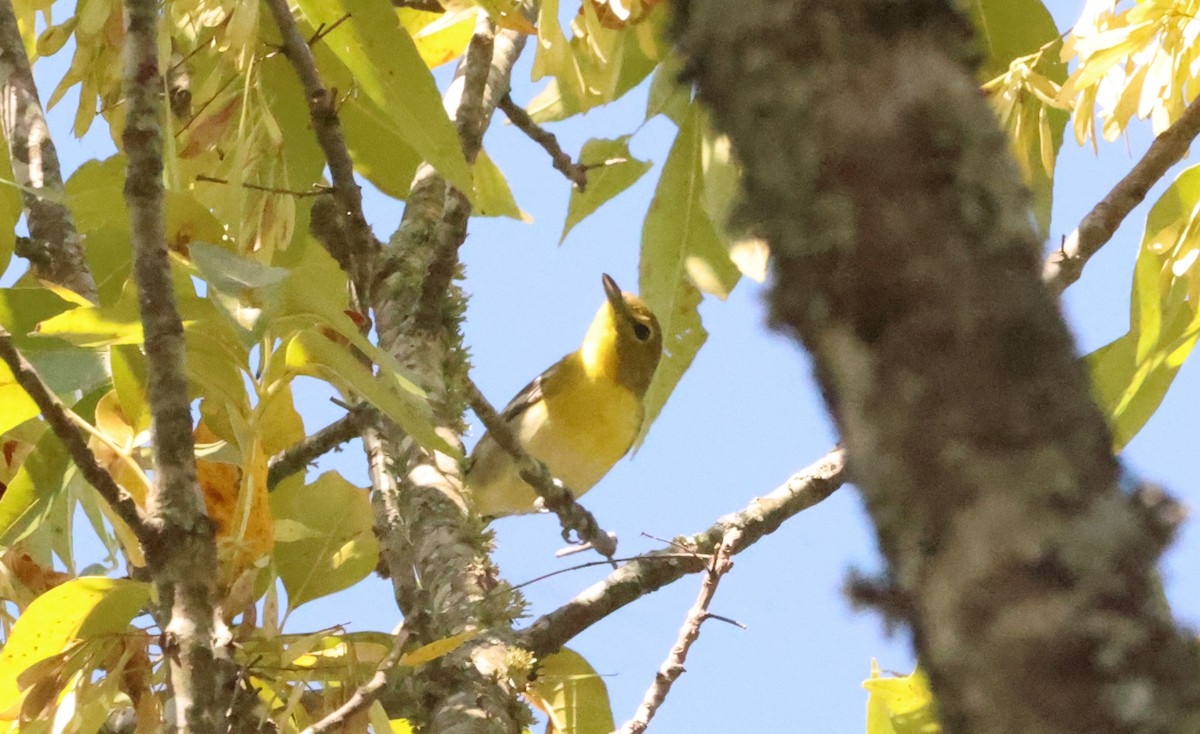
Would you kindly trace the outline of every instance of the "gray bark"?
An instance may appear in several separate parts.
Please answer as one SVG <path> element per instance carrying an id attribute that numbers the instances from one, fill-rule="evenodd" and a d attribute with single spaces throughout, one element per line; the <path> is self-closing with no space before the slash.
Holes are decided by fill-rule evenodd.
<path id="1" fill-rule="evenodd" d="M 862 489 L 889 572 L 873 591 L 884 612 L 911 627 L 919 659 L 929 673 L 947 732 L 1195 732 L 1200 726 L 1200 656 L 1192 634 L 1173 623 L 1154 566 L 1171 533 L 1172 507 L 1121 493 L 1110 437 L 1053 296 L 1040 281 L 1039 251 L 1023 186 L 996 123 L 972 75 L 970 27 L 950 3 L 915 0 L 694 0 L 677 4 L 676 35 L 702 100 L 731 139 L 745 169 L 743 218 L 768 235 L 774 260 L 771 319 L 806 345 L 847 449 L 849 478 Z"/>

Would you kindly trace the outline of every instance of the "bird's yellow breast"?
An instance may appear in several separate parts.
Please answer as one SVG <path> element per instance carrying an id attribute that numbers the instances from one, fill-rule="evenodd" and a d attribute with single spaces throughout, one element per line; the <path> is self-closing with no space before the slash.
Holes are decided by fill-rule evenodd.
<path id="1" fill-rule="evenodd" d="M 566 358 L 559 368 L 569 373 L 555 375 L 558 384 L 571 385 L 570 389 L 556 390 L 550 385 L 544 397 L 511 419 L 519 439 L 529 454 L 545 463 L 553 474 L 579 495 L 591 489 L 630 448 L 641 427 L 643 408 L 641 398 L 606 375 L 588 375 L 579 353 Z M 511 458 L 486 435 L 476 450 L 468 481 L 478 512 L 484 516 L 499 516 L 529 512 L 533 509 L 537 494 L 519 476 Z"/>

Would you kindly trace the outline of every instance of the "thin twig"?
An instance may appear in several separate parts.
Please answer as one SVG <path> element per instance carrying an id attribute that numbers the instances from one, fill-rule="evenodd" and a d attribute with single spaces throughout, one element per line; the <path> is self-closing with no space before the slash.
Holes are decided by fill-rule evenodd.
<path id="1" fill-rule="evenodd" d="M 0 0 L 0 121 L 7 144 L 15 179 L 20 189 L 31 239 L 37 244 L 36 255 L 30 262 L 39 277 L 65 287 L 94 302 L 98 299 L 96 285 L 83 254 L 83 243 L 68 209 L 61 171 L 55 147 L 51 139 L 11 0 Z"/>
<path id="2" fill-rule="evenodd" d="M 306 191 L 298 191 L 249 183 L 241 183 L 242 188 L 268 193 L 293 196 L 300 198 L 320 196 L 332 192 L 330 187 L 318 184 L 313 185 L 312 190 Z M 203 182 L 227 185 L 231 183 L 226 179 L 199 174 L 194 178 L 198 182 Z"/>
<path id="3" fill-rule="evenodd" d="M 1043 267 L 1043 281 L 1056 294 L 1060 294 L 1079 278 L 1088 259 L 1110 240 L 1125 218 L 1146 196 L 1148 192 L 1174 164 L 1181 160 L 1200 131 L 1200 96 L 1188 105 L 1180 117 L 1157 137 L 1140 160 L 1084 218 L 1058 249 L 1054 250 L 1047 258 Z"/>
<path id="4" fill-rule="evenodd" d="M 343 705 L 303 731 L 302 734 L 322 734 L 339 729 L 353 716 L 369 707 L 376 699 L 382 688 L 387 684 L 388 674 L 399 662 L 403 654 L 403 646 L 409 636 L 403 621 L 393 631 L 393 646 L 386 658 L 381 662 L 370 680 L 359 687 Z"/>
<path id="5" fill-rule="evenodd" d="M 688 552 L 679 554 L 661 553 L 653 555 L 640 555 L 629 557 L 598 561 L 592 561 L 552 571 L 508 588 L 504 591 L 514 591 L 559 575 L 602 565 L 610 565 L 614 563 L 625 563 L 642 560 L 659 561 L 673 559 L 684 559 L 693 560 L 699 557 L 696 553 Z"/>
<path id="6" fill-rule="evenodd" d="M 356 300 L 366 303 L 371 280 L 373 257 L 383 247 L 372 232 L 363 214 L 361 189 L 356 181 L 352 163 L 336 110 L 335 97 L 324 85 L 318 72 L 313 54 L 307 40 L 301 35 L 287 0 L 266 0 L 281 34 L 283 52 L 293 67 L 304 89 L 316 137 L 325 157 L 333 184 L 334 194 L 351 237 L 350 269 L 349 274 L 356 292 Z"/>
<path id="7" fill-rule="evenodd" d="M 642 734 L 668 694 L 673 684 L 685 670 L 684 665 L 691 646 L 698 639 L 701 626 L 706 619 L 716 617 L 708 612 L 708 607 L 714 596 L 720 580 L 733 566 L 732 556 L 733 550 L 739 543 L 740 530 L 732 527 L 725 535 L 718 547 L 704 576 L 698 596 L 679 632 L 675 645 L 671 649 L 633 717 L 620 728 L 620 734 Z M 734 624 L 738 623 L 722 618 Z"/>
<path id="8" fill-rule="evenodd" d="M 268 462 L 267 487 L 272 490 L 285 479 L 303 470 L 318 458 L 360 435 L 362 430 L 372 421 L 377 414 L 374 408 L 365 402 L 350 407 L 350 412 L 331 424 L 271 457 Z"/>
<path id="9" fill-rule="evenodd" d="M 539 145 L 550 155 L 553 167 L 574 183 L 581 193 L 586 189 L 588 167 L 580 163 L 576 163 L 562 149 L 554 135 L 537 124 L 524 109 L 514 103 L 510 95 L 506 95 L 499 101 L 499 107 L 513 124 Z"/>
<path id="10" fill-rule="evenodd" d="M 472 381 L 468 380 L 467 388 L 468 402 L 497 444 L 512 457 L 518 468 L 521 478 L 530 485 L 543 501 L 546 508 L 558 515 L 563 531 L 563 538 L 568 542 L 576 542 L 572 535 L 580 542 L 588 543 L 611 561 L 616 549 L 615 537 L 605 532 L 599 525 L 594 516 L 577 502 L 572 491 L 554 478 L 546 465 L 525 452 L 512 428 L 498 414 Z"/>
<path id="11" fill-rule="evenodd" d="M 538 619 L 520 634 L 521 645 L 540 658 L 555 652 L 578 634 L 614 611 L 689 574 L 704 570 L 708 566 L 702 558 L 714 552 L 731 529 L 741 530 L 729 552 L 735 555 L 775 530 L 787 519 L 827 498 L 844 483 L 844 452 L 839 446 L 817 462 L 792 476 L 787 482 L 766 496 L 755 499 L 744 509 L 723 517 L 702 533 L 683 539 L 685 545 L 701 556 L 695 559 L 675 558 L 665 562 L 655 560 L 667 554 L 679 555 L 675 550 L 646 554 L 648 558 L 627 563 L 562 606 Z"/>
<path id="12" fill-rule="evenodd" d="M 323 24 L 319 27 L 309 39 L 308 44 L 310 47 L 327 36 L 351 17 L 351 13 L 346 13 L 331 24 L 327 26 Z"/>
<path id="13" fill-rule="evenodd" d="M 145 543 L 148 537 L 144 519 L 141 511 L 133 500 L 98 462 L 87 442 L 73 423 L 65 406 L 40 378 L 35 369 L 13 345 L 12 335 L 0 326 L 0 357 L 8 366 L 16 381 L 37 405 L 51 429 L 64 445 L 83 476 L 131 529 L 140 542 Z"/>

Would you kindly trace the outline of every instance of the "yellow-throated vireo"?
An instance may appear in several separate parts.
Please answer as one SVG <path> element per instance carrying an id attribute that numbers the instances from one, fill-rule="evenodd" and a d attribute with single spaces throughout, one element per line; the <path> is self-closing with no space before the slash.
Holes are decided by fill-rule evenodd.
<path id="1" fill-rule="evenodd" d="M 509 424 L 526 452 L 545 463 L 553 476 L 559 479 L 578 496 L 591 489 L 631 447 L 641 428 L 644 415 L 643 399 L 662 354 L 662 337 L 658 321 L 645 302 L 631 293 L 623 292 L 607 273 L 602 278 L 606 299 L 590 325 L 580 349 L 562 358 L 521 390 L 500 415 Z M 480 516 L 495 517 L 534 512 L 537 495 L 520 477 L 514 460 L 486 433 L 473 451 L 465 480 Z"/>

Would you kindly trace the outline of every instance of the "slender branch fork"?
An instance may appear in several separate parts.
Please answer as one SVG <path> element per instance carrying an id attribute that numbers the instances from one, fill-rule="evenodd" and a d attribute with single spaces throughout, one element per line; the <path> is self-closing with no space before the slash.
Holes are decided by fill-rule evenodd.
<path id="1" fill-rule="evenodd" d="M 1181 160 L 1200 131 L 1200 97 L 1191 102 L 1180 117 L 1158 136 L 1135 166 L 1083 219 L 1078 226 L 1065 240 L 1062 245 L 1048 256 L 1043 267 L 1043 281 L 1056 294 L 1060 294 L 1079 278 L 1088 259 L 1109 241 L 1129 213 L 1144 200 L 1150 188 L 1154 186 L 1171 167 Z"/>
<path id="2" fill-rule="evenodd" d="M 703 622 L 716 616 L 709 613 L 708 609 L 716 592 L 720 580 L 733 566 L 732 556 L 735 548 L 740 544 L 741 531 L 731 527 L 725 534 L 712 557 L 704 575 L 700 591 L 681 628 L 677 639 L 646 693 L 634 716 L 619 729 L 615 734 L 643 734 L 654 715 L 664 702 L 673 684 L 685 671 L 684 665 L 691 646 L 698 639 Z"/>
<path id="3" fill-rule="evenodd" d="M 303 470 L 320 457 L 358 436 L 377 416 L 377 412 L 369 403 L 360 403 L 349 407 L 349 411 L 346 415 L 317 432 L 290 446 L 269 459 L 267 485 L 269 489 L 273 489 L 285 479 Z"/>
<path id="4" fill-rule="evenodd" d="M 593 515 L 576 501 L 573 492 L 552 476 L 547 466 L 524 451 L 511 427 L 498 414 L 472 381 L 468 381 L 467 392 L 469 404 L 498 445 L 508 453 L 518 465 L 520 475 L 537 493 L 543 500 L 546 508 L 558 515 L 562 527 L 564 540 L 575 543 L 572 534 L 582 543 L 589 544 L 607 558 L 612 559 L 616 551 L 616 538 L 601 528 Z"/>
<path id="5" fill-rule="evenodd" d="M 724 516 L 708 529 L 695 535 L 683 538 L 672 548 L 648 554 L 618 569 L 559 608 L 539 618 L 519 635 L 520 644 L 540 659 L 555 652 L 578 634 L 618 609 L 687 575 L 708 568 L 704 558 L 727 540 L 729 555 L 735 555 L 777 529 L 789 518 L 829 497 L 844 483 L 845 454 L 842 448 L 835 448 L 815 463 L 793 475 L 784 484 L 765 496 L 757 498 L 740 511 Z M 697 554 L 691 558 L 679 558 L 679 545 Z"/>

